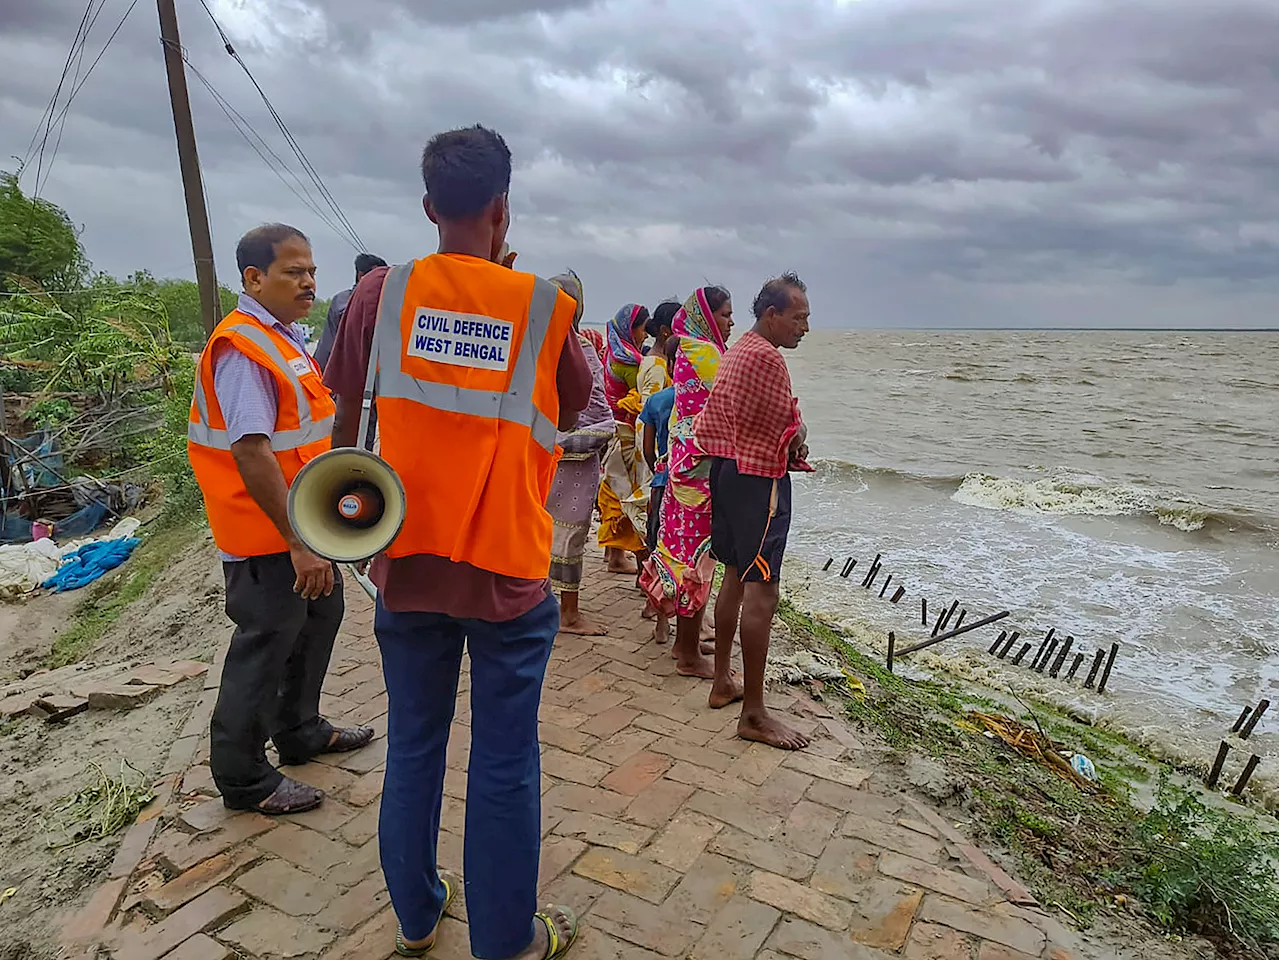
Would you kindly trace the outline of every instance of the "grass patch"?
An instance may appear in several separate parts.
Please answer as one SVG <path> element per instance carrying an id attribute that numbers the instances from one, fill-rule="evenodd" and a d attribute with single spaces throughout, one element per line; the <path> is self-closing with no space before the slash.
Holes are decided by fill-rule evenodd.
<path id="1" fill-rule="evenodd" d="M 849 717 L 876 730 L 894 749 L 932 755 L 968 785 L 976 831 L 1014 853 L 1023 879 L 1044 904 L 1058 907 L 1084 927 L 1101 911 L 1132 903 L 1156 926 L 1172 934 L 1197 933 L 1211 940 L 1225 957 L 1275 957 L 1278 915 L 1276 838 L 1250 818 L 1205 805 L 1196 794 L 1172 782 L 1169 767 L 1146 757 L 1116 733 L 1078 724 L 1044 705 L 1029 703 L 1016 719 L 1042 732 L 1057 749 L 1084 752 L 1098 764 L 1101 789 L 1087 793 L 1052 770 L 983 735 L 967 718 L 973 710 L 1009 714 L 1008 707 L 949 683 L 910 680 L 889 673 L 882 663 L 854 648 L 842 631 L 809 615 L 784 598 L 777 613 L 795 636 L 832 651 L 865 683 L 866 693 L 841 695 Z M 1151 781 L 1159 773 L 1153 810 L 1144 814 L 1130 803 L 1132 783 Z"/>
<path id="2" fill-rule="evenodd" d="M 83 658 L 129 605 L 144 595 L 155 576 L 180 549 L 190 542 L 196 529 L 188 524 L 170 524 L 159 529 L 142 542 L 125 563 L 86 588 L 86 596 L 75 611 L 72 624 L 56 638 L 44 663 L 45 667 L 56 668 L 74 663 Z"/>

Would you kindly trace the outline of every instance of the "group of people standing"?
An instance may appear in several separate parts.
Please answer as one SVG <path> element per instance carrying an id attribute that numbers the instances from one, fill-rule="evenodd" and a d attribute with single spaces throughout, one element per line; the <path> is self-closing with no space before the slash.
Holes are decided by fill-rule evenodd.
<path id="1" fill-rule="evenodd" d="M 783 748 L 800 749 L 808 740 L 767 712 L 762 694 L 770 624 L 778 603 L 778 578 L 790 520 L 790 471 L 807 470 L 806 431 L 779 348 L 795 348 L 808 329 L 809 308 L 805 284 L 793 273 L 768 280 L 752 303 L 755 325 L 729 348 L 734 321 L 731 294 L 721 286 L 698 287 L 683 303 L 664 301 L 651 312 L 637 303 L 623 305 L 608 322 L 605 335 L 581 327 L 585 296 L 581 280 L 571 271 L 552 280 L 577 301 L 576 325 L 593 375 L 592 400 L 575 428 L 557 436 L 564 450 L 547 505 L 555 524 L 551 577 L 561 597 L 561 632 L 590 635 L 608 632 L 581 613 L 580 595 L 585 549 L 593 515 L 599 516 L 598 538 L 610 573 L 636 576 L 659 644 L 670 639 L 670 618 L 676 619 L 672 652 L 679 674 L 713 680 L 708 702 L 717 709 L 742 699 L 739 735 Z M 704 623 L 718 562 L 726 567 L 713 624 Z M 744 678 L 731 672 L 732 643 L 741 619 Z"/>
<path id="2" fill-rule="evenodd" d="M 393 949 L 400 956 L 425 956 L 459 883 L 436 867 L 444 777 L 464 649 L 471 663 L 464 872 L 472 954 L 482 960 L 555 960 L 577 938 L 578 918 L 570 905 L 536 903 L 541 836 L 539 710 L 546 667 L 558 632 L 598 633 L 579 608 L 583 555 L 596 509 L 611 568 L 646 591 L 660 640 L 674 616 L 678 671 L 709 679 L 712 708 L 743 700 L 740 735 L 792 750 L 808 742 L 764 709 L 763 672 L 790 512 L 789 471 L 806 469 L 805 431 L 779 348 L 795 347 L 809 327 L 805 285 L 792 273 L 768 281 L 753 302 L 753 329 L 728 347 L 733 307 L 727 290 L 704 286 L 680 305 L 624 306 L 598 341 L 582 328 L 583 284 L 572 272 L 551 281 L 515 270 L 509 245 L 511 153 L 497 132 L 478 126 L 436 134 L 422 153 L 423 211 L 439 233 L 437 251 L 396 267 L 365 255 L 356 262 L 357 282 L 326 325 L 320 363 L 308 351 L 299 325 L 314 304 L 316 269 L 308 239 L 296 227 L 273 223 L 245 233 L 235 250 L 243 292 L 201 353 L 189 416 L 188 452 L 223 565 L 227 613 L 234 625 L 211 723 L 210 771 L 227 807 L 272 816 L 303 812 L 324 803 L 325 792 L 277 769 L 265 749 L 273 741 L 280 765 L 303 766 L 321 754 L 360 749 L 376 735 L 369 726 L 347 727 L 320 716 L 320 694 L 344 611 L 341 572 L 291 529 L 289 490 L 307 464 L 333 448 L 376 444 L 405 487 L 405 516 L 399 534 L 368 568 L 377 593 L 374 623 L 388 699 L 386 760 L 379 826 L 381 863 L 398 922 Z M 714 661 L 700 641 L 716 561 L 726 570 L 715 608 Z M 729 669 L 740 619 L 744 678 Z"/>

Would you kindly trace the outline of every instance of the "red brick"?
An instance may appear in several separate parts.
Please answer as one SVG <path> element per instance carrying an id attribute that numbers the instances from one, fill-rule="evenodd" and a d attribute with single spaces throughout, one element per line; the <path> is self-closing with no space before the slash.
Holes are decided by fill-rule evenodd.
<path id="1" fill-rule="evenodd" d="M 541 743 L 575 754 L 583 754 L 598 742 L 596 738 L 578 730 L 560 727 L 554 724 L 540 724 L 539 737 Z"/>
<path id="2" fill-rule="evenodd" d="M 889 822 L 895 822 L 903 802 L 900 797 L 883 795 L 873 792 L 865 786 L 861 788 L 852 788 L 826 780 L 816 779 L 808 791 L 807 798 L 816 802 L 845 812 L 856 813 L 867 818 Z"/>
<path id="3" fill-rule="evenodd" d="M 187 940 L 176 949 L 167 955 L 163 960 L 231 960 L 233 955 L 230 949 L 201 933 Z"/>
<path id="4" fill-rule="evenodd" d="M 300 920 L 265 907 L 260 907 L 218 933 L 220 939 L 239 948 L 243 954 L 252 957 L 297 957 L 320 952 L 334 939 L 335 933 L 317 925 L 312 919 Z"/>
<path id="5" fill-rule="evenodd" d="M 582 855 L 573 868 L 575 874 L 623 891 L 654 903 L 660 903 L 671 890 L 679 879 L 679 874 L 659 864 L 617 851 L 601 848 L 592 848 Z"/>
<path id="6" fill-rule="evenodd" d="M 710 792 L 742 805 L 748 805 L 754 790 L 751 784 L 743 780 L 733 777 L 731 773 L 718 774 L 680 760 L 666 774 L 667 778 L 696 787 L 700 790 Z"/>
<path id="7" fill-rule="evenodd" d="M 671 761 L 666 757 L 645 751 L 641 751 L 633 756 L 606 776 L 600 782 L 603 787 L 628 796 L 637 796 L 661 777 L 671 767 Z"/>
<path id="8" fill-rule="evenodd" d="M 563 873 L 588 848 L 587 844 L 575 838 L 558 837 L 543 842 L 541 846 L 538 883 L 539 887 L 549 883 Z"/>
<path id="9" fill-rule="evenodd" d="M 148 903 L 156 910 L 165 914 L 169 913 L 225 880 L 240 869 L 257 859 L 259 854 L 251 845 L 212 857 L 196 865 L 159 887 L 144 894 L 144 902 Z"/>
<path id="10" fill-rule="evenodd" d="M 752 874 L 746 891 L 751 898 L 771 905 L 786 913 L 791 913 L 830 929 L 843 930 L 848 926 L 852 916 L 852 909 L 847 903 L 779 875 L 757 870 Z"/>
<path id="11" fill-rule="evenodd" d="M 769 939 L 768 945 L 779 953 L 802 960 L 888 960 L 888 955 L 881 952 L 853 942 L 843 935 L 827 930 L 801 919 L 785 917 Z"/>
<path id="12" fill-rule="evenodd" d="M 631 699 L 631 694 L 621 691 L 610 690 L 597 693 L 577 701 L 573 705 L 574 710 L 588 714 L 593 717 L 626 703 Z"/>
<path id="13" fill-rule="evenodd" d="M 332 886 L 304 872 L 282 860 L 268 859 L 239 877 L 235 882 L 236 886 L 258 899 L 283 912 L 295 916 L 314 916 L 334 898 L 336 891 Z"/>
<path id="14" fill-rule="evenodd" d="M 633 695 L 628 704 L 647 713 L 660 716 L 680 724 L 687 724 L 695 717 L 696 713 L 681 705 L 678 699 L 661 693 L 657 691 L 649 691 Z"/>
<path id="15" fill-rule="evenodd" d="M 201 794 L 208 797 L 219 797 L 219 792 L 213 781 L 211 772 L 208 766 L 201 764 L 190 768 L 181 775 L 181 790 L 183 794 Z"/>
<path id="16" fill-rule="evenodd" d="M 152 820 L 133 824 L 125 834 L 108 870 L 107 878 L 112 879 L 129 876 L 141 860 L 156 831 L 159 822 Z"/>
<path id="17" fill-rule="evenodd" d="M 608 739 L 631 724 L 640 715 L 640 711 L 620 705 L 605 710 L 592 716 L 577 728 L 583 733 L 603 739 Z"/>
<path id="18" fill-rule="evenodd" d="M 720 833 L 707 847 L 710 851 L 795 880 L 804 880 L 812 873 L 815 863 L 814 859 L 778 844 L 756 838 L 735 829 L 728 829 Z"/>
<path id="19" fill-rule="evenodd" d="M 817 889 L 856 902 L 862 897 L 867 886 L 875 876 L 880 850 L 860 840 L 836 838 L 828 843 L 815 868 L 810 884 Z"/>
<path id="20" fill-rule="evenodd" d="M 688 870 L 701 855 L 707 843 L 722 829 L 722 825 L 716 821 L 692 811 L 685 811 L 676 815 L 663 831 L 645 851 L 646 857 L 680 872 Z"/>
<path id="21" fill-rule="evenodd" d="M 68 922 L 62 932 L 61 939 L 65 945 L 96 943 L 101 937 L 116 908 L 124 891 L 127 881 L 126 876 L 110 880 L 98 887 L 88 901 Z"/>
<path id="22" fill-rule="evenodd" d="M 840 815 L 836 811 L 810 801 L 800 801 L 792 810 L 778 835 L 779 841 L 812 856 L 820 856 L 834 832 L 840 821 Z"/>
<path id="23" fill-rule="evenodd" d="M 961 873 L 944 870 L 937 866 L 887 851 L 879 858 L 879 872 L 885 875 L 975 905 L 982 905 L 1002 901 L 1003 897 L 994 893 L 986 881 L 974 878 Z"/>
<path id="24" fill-rule="evenodd" d="M 923 898 L 923 892 L 893 881 L 878 877 L 864 882 L 856 897 L 852 898 L 854 913 L 850 928 L 853 939 L 868 946 L 895 951 L 901 950 L 905 943 L 912 923 Z M 813 885 L 817 887 L 816 876 Z"/>
<path id="25" fill-rule="evenodd" d="M 1035 960 L 1029 955 L 1002 945 L 987 941 L 983 941 L 980 945 L 978 953 L 978 960 Z M 1052 953 L 1049 960 L 1063 960 L 1063 958 L 1055 958 Z"/>
<path id="26" fill-rule="evenodd" d="M 559 779 L 587 786 L 594 786 L 611 773 L 609 765 L 601 761 L 552 748 L 546 748 L 542 756 L 542 771 Z"/>
<path id="27" fill-rule="evenodd" d="M 682 804 L 695 792 L 693 787 L 666 779 L 660 779 L 642 791 L 626 809 L 626 817 L 630 820 L 653 827 L 657 827 L 669 821 Z"/>
<path id="28" fill-rule="evenodd" d="M 539 714 L 540 723 L 548 723 L 571 729 L 575 729 L 586 723 L 589 718 L 586 714 L 545 702 L 540 705 Z"/>
<path id="29" fill-rule="evenodd" d="M 705 925 L 738 893 L 744 888 L 751 872 L 750 867 L 713 853 L 703 853 L 686 872 L 664 904 L 677 915 L 684 916 Z"/>
<path id="30" fill-rule="evenodd" d="M 104 683 L 80 690 L 73 689 L 72 693 L 78 696 L 87 698 L 90 709 L 129 710 L 140 706 L 152 699 L 163 691 L 162 687 L 140 684 Z"/>
<path id="31" fill-rule="evenodd" d="M 1038 956 L 1044 949 L 1046 938 L 1042 930 L 1023 919 L 1012 915 L 1007 906 L 979 909 L 939 896 L 931 895 L 926 898 L 920 914 L 921 920 L 946 926 Z"/>
<path id="32" fill-rule="evenodd" d="M 729 771 L 731 775 L 757 786 L 764 784 L 769 777 L 787 758 L 787 753 L 761 743 L 750 743 L 744 753 L 730 765 Z"/>
<path id="33" fill-rule="evenodd" d="M 701 926 L 667 909 L 615 890 L 607 893 L 596 902 L 592 909 L 591 923 L 605 933 L 668 957 L 683 956 L 704 931 Z"/>
<path id="34" fill-rule="evenodd" d="M 754 957 L 780 917 L 778 910 L 741 896 L 734 896 L 717 915 L 689 956 L 693 960 L 749 960 Z"/>
<path id="35" fill-rule="evenodd" d="M 888 850 L 931 863 L 937 863 L 942 851 L 942 845 L 939 841 L 902 828 L 893 823 L 870 819 L 855 813 L 847 815 L 841 830 L 843 836 L 857 838 Z"/>
<path id="36" fill-rule="evenodd" d="M 743 803 L 700 790 L 686 803 L 686 809 L 702 813 L 719 821 L 730 825 L 752 836 L 765 840 L 772 838 L 782 824 L 781 818 Z"/>
<path id="37" fill-rule="evenodd" d="M 259 835 L 273 828 L 276 824 L 265 816 L 250 813 L 239 816 L 227 822 L 225 826 L 213 833 L 194 837 L 172 829 L 161 834 L 153 849 L 153 854 L 175 872 L 181 872 L 246 840 Z"/>
<path id="38" fill-rule="evenodd" d="M 113 949 L 115 960 L 156 960 L 196 934 L 220 924 L 243 909 L 248 902 L 244 898 L 222 887 L 215 887 L 173 913 L 163 921 L 140 932 L 130 930 L 119 937 Z"/>
<path id="39" fill-rule="evenodd" d="M 714 736 L 712 732 L 699 729 L 696 725 L 676 721 L 651 713 L 643 713 L 633 721 L 633 726 L 699 746 L 706 746 Z"/>
<path id="40" fill-rule="evenodd" d="M 905 960 L 970 960 L 972 952 L 968 938 L 959 932 L 944 926 L 921 922 L 916 922 L 912 927 L 904 954 Z"/>
<path id="41" fill-rule="evenodd" d="M 355 932 L 335 943 L 323 955 L 321 960 L 385 960 L 391 952 L 388 945 L 393 944 L 397 928 L 397 920 L 393 910 L 388 907 Z"/>
<path id="42" fill-rule="evenodd" d="M 345 932 L 354 930 L 390 903 L 385 881 L 380 873 L 368 877 L 335 899 L 327 906 L 319 920 L 326 927 Z"/>
<path id="43" fill-rule="evenodd" d="M 774 772 L 768 779 L 752 796 L 750 802 L 760 809 L 786 818 L 801 801 L 814 779 L 799 772 L 783 768 Z"/>
<path id="44" fill-rule="evenodd" d="M 659 739 L 659 735 L 651 732 L 635 728 L 628 728 L 612 736 L 604 742 L 593 747 L 589 752 L 589 756 L 613 765 L 621 764 Z"/>
<path id="45" fill-rule="evenodd" d="M 327 797 L 319 807 L 305 812 L 289 814 L 277 818 L 280 822 L 297 824 L 322 833 L 331 833 L 341 829 L 358 814 L 358 809 L 343 804 L 331 797 Z"/>
<path id="46" fill-rule="evenodd" d="M 653 829 L 590 813 L 573 812 L 564 815 L 553 829 L 558 836 L 576 837 L 593 845 L 610 847 L 635 855 L 653 835 Z"/>
<path id="47" fill-rule="evenodd" d="M 810 755 L 802 751 L 797 751 L 788 755 L 783 762 L 788 767 L 809 775 L 844 785 L 853 788 L 857 788 L 863 785 L 871 775 L 870 771 L 857 768 L 847 763 Z"/>
<path id="48" fill-rule="evenodd" d="M 334 764 L 346 770 L 359 774 L 363 774 L 383 766 L 386 761 L 388 745 L 386 737 L 376 738 L 369 744 L 361 748 L 350 752 L 328 755 L 336 758 Z M 366 719 L 359 722 L 368 722 Z"/>
<path id="49" fill-rule="evenodd" d="M 720 752 L 671 739 L 660 739 L 651 746 L 651 752 L 666 755 L 682 761 L 722 773 L 728 769 L 732 759 Z"/>
<path id="50" fill-rule="evenodd" d="M 336 794 L 347 788 L 356 781 L 357 775 L 334 765 L 321 763 L 310 763 L 297 766 L 283 766 L 279 768 L 283 774 L 324 791 L 329 794 Z"/>
<path id="51" fill-rule="evenodd" d="M 599 814 L 605 816 L 617 817 L 628 805 L 630 799 L 626 796 L 596 787 L 590 787 L 573 784 L 558 784 L 544 795 L 544 803 L 567 810 Z"/>
<path id="52" fill-rule="evenodd" d="M 376 769 L 361 776 L 349 786 L 343 796 L 346 803 L 362 807 L 367 805 L 381 796 L 385 771 L 381 769 Z"/>
<path id="53" fill-rule="evenodd" d="M 584 699 L 609 689 L 615 681 L 616 677 L 599 672 L 595 672 L 574 680 L 562 689 L 573 700 Z"/>

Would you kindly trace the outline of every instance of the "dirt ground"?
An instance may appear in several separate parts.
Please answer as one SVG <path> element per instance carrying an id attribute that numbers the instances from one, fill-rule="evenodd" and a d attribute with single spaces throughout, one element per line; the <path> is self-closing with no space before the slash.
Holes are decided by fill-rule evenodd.
<path id="1" fill-rule="evenodd" d="M 112 775 L 125 760 L 152 780 L 160 774 L 172 745 L 203 688 L 201 678 L 184 681 L 133 711 L 88 710 L 57 726 L 32 717 L 17 718 L 0 727 L 0 892 L 15 887 L 15 893 L 0 904 L 0 960 L 41 960 L 58 957 L 57 932 L 60 923 L 86 899 L 111 862 L 122 835 L 69 848 L 51 849 L 48 817 L 59 800 L 90 783 L 93 762 Z M 90 664 L 170 658 L 209 661 L 231 627 L 222 610 L 220 567 L 208 532 L 191 531 L 189 544 L 178 550 L 137 601 L 128 606 L 83 659 Z M 0 604 L 0 682 L 39 665 L 88 593 L 84 590 L 67 594 L 39 596 L 22 603 Z M 126 562 L 119 574 L 127 577 L 130 565 Z"/>

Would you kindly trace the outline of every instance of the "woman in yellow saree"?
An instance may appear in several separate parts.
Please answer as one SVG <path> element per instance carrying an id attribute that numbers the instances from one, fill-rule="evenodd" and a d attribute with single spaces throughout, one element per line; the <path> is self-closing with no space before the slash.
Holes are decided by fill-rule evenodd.
<path id="1" fill-rule="evenodd" d="M 645 326 L 649 318 L 647 308 L 636 304 L 627 304 L 618 311 L 608 324 L 605 369 L 606 396 L 614 416 L 616 431 L 604 457 L 604 473 L 598 497 L 601 520 L 597 540 L 605 549 L 610 572 L 635 574 L 647 554 L 642 534 L 646 527 L 651 476 L 636 443 L 636 418 L 643 404 L 637 385 L 638 369 L 643 356 L 640 349 L 646 338 Z M 626 553 L 635 554 L 635 565 L 626 557 Z"/>

